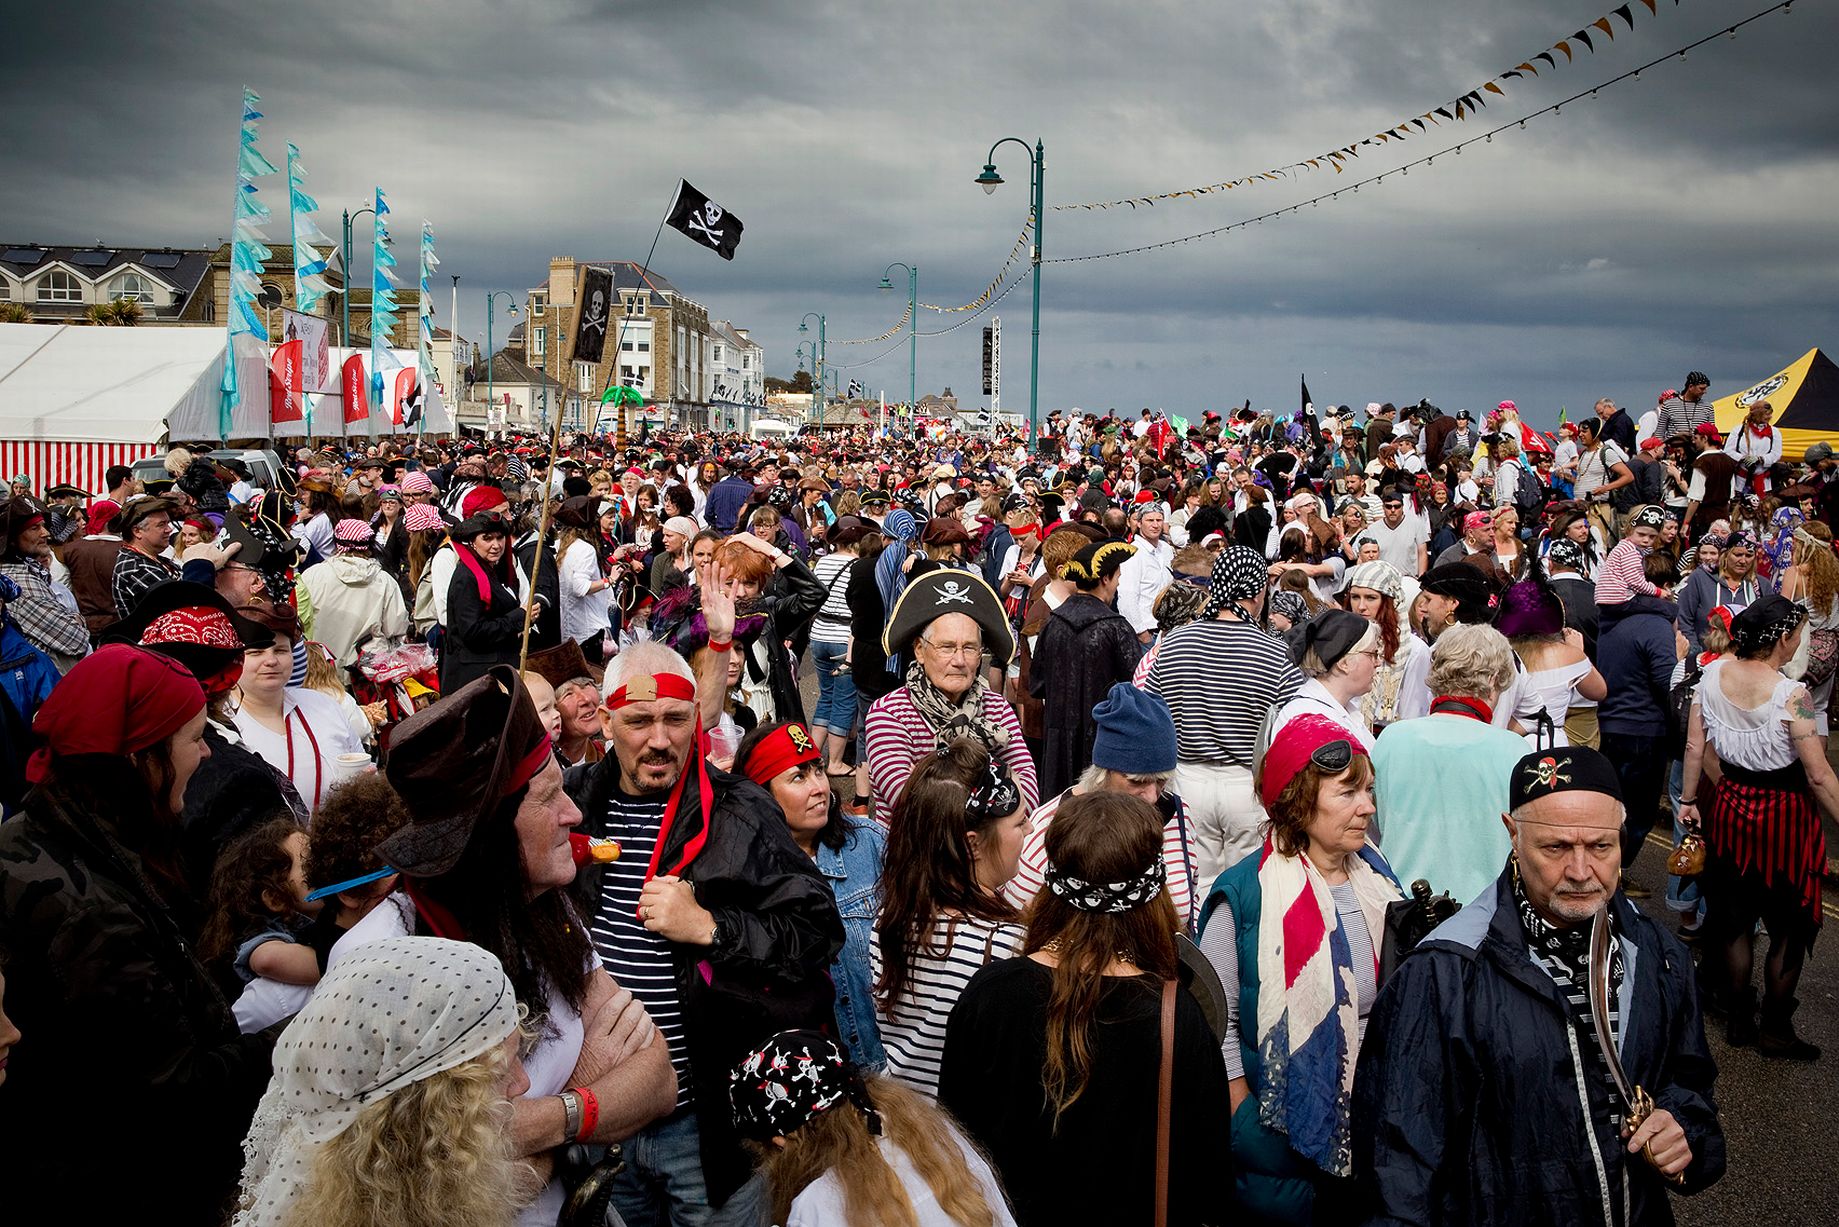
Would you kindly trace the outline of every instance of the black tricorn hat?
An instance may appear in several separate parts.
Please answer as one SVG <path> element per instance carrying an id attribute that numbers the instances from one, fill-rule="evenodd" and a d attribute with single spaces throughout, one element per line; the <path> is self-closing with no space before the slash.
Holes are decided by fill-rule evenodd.
<path id="1" fill-rule="evenodd" d="M 978 574 L 952 569 L 929 571 L 911 582 L 896 601 L 883 632 L 883 650 L 890 655 L 907 648 L 936 618 L 951 613 L 965 614 L 979 625 L 994 666 L 1005 669 L 1014 651 L 1013 634 L 1001 604 L 988 584 Z"/>
<path id="2" fill-rule="evenodd" d="M 521 788 L 552 757 L 547 732 L 514 666 L 500 665 L 397 725 L 392 734 L 386 774 L 411 816 L 410 822 L 378 846 L 377 854 L 389 865 L 409 877 L 428 878 L 444 875 L 459 861 L 480 822 L 492 815 L 503 798 Z"/>

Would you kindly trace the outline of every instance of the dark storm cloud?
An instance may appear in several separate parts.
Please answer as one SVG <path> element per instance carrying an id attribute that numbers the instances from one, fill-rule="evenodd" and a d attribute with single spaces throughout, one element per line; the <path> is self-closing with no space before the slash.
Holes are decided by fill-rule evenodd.
<path id="1" fill-rule="evenodd" d="M 642 258 L 680 173 L 747 220 L 747 240 L 731 265 L 665 234 L 654 266 L 716 312 L 756 329 L 774 371 L 789 371 L 802 313 L 826 311 L 832 338 L 873 335 L 897 319 L 905 302 L 873 289 L 888 261 L 916 263 L 924 301 L 962 303 L 982 291 L 1027 212 L 1026 162 L 1012 144 L 997 155 L 1008 185 L 987 198 L 970 183 L 998 136 L 1046 139 L 1049 204 L 1175 189 L 1260 170 L 1354 140 L 1470 88 L 1602 13 L 1603 0 L 1453 7 L 1422 1 L 1277 0 L 894 5 L 670 2 L 237 4 L 190 1 L 13 6 L 8 37 L 28 54 L 0 86 L 0 211 L 7 240 L 205 243 L 226 233 L 237 91 L 246 81 L 264 95 L 263 146 L 277 163 L 288 139 L 300 145 L 329 228 L 383 183 L 407 237 L 423 215 L 436 223 L 444 271 L 462 276 L 461 330 L 481 334 L 485 289 L 524 290 L 544 277 L 549 256 Z M 1830 201 L 1839 187 L 1839 100 L 1826 65 L 1839 25 L 1829 6 L 1805 5 L 1435 166 L 1265 225 L 1139 257 L 1047 266 L 1042 327 L 1043 406 L 1164 404 L 1177 412 L 1244 398 L 1288 408 L 1299 369 L 1322 400 L 1431 399 L 1478 407 L 1512 396 L 1541 420 L 1607 393 L 1637 405 L 1700 365 L 1727 391 L 1821 341 L 1839 346 Z M 1336 179 L 1326 173 L 1137 212 L 1048 214 L 1045 249 L 1050 258 L 1100 252 L 1192 233 L 1309 197 Z M 1747 16 L 1767 0 L 1662 0 L 1660 12 L 1575 63 L 1492 102 L 1482 122 L 1501 123 Z M 920 342 L 920 387 L 975 389 L 981 321 Z M 832 346 L 831 359 L 867 384 L 905 395 L 905 346 Z M 1003 300 L 1008 408 L 1027 404 L 1027 285 Z M 1370 151 L 1342 181 L 1390 166 Z M 1430 136 L 1410 140 L 1393 158 L 1440 147 Z M 964 317 L 923 313 L 922 333 Z"/>

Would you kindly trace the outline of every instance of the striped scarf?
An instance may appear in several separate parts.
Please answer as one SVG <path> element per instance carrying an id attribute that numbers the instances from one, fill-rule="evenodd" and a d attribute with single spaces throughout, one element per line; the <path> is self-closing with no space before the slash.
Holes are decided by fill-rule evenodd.
<path id="1" fill-rule="evenodd" d="M 1262 1124 L 1288 1136 L 1290 1148 L 1331 1176 L 1352 1174 L 1349 1112 L 1355 1068 L 1359 1018 L 1352 959 L 1329 886 L 1308 857 L 1279 855 L 1267 836 L 1258 870 L 1261 899 L 1257 945 L 1258 1002 L 1256 1032 L 1263 1073 L 1258 1110 Z M 1403 897 L 1390 867 L 1370 844 L 1346 861 L 1350 879 L 1378 951 L 1386 904 Z"/>

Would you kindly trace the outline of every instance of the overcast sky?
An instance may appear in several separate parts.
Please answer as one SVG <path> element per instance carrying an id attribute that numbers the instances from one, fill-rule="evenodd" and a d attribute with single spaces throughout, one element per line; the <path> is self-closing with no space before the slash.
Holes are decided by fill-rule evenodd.
<path id="1" fill-rule="evenodd" d="M 17 54 L 0 82 L 0 240 L 205 245 L 228 233 L 240 86 L 263 95 L 262 148 L 277 165 L 297 142 L 328 233 L 381 182 L 390 198 L 405 272 L 422 217 L 435 223 L 443 266 L 437 320 L 448 323 L 447 273 L 461 276 L 461 332 L 482 339 L 485 291 L 523 292 L 545 276 L 550 255 L 641 260 L 681 175 L 743 218 L 747 234 L 732 264 L 667 230 L 652 266 L 766 345 L 770 372 L 789 374 L 803 312 L 827 313 L 832 365 L 880 360 L 843 374 L 905 398 L 906 345 L 837 346 L 891 326 L 905 295 L 874 290 L 889 261 L 917 263 L 922 302 L 971 301 L 995 273 L 1028 212 L 1027 161 L 1012 143 L 996 155 L 1007 184 L 988 197 L 971 183 L 998 137 L 1045 140 L 1048 205 L 1139 195 L 1222 180 L 1321 153 L 1456 97 L 1601 15 L 1610 0 L 1529 0 L 1515 5 L 1313 0 L 843 4 L 825 0 L 695 5 L 678 0 L 415 3 L 108 2 L 12 5 L 7 24 Z M 1047 265 L 1043 281 L 1041 406 L 1192 412 L 1242 401 L 1292 410 L 1303 371 L 1318 404 L 1389 399 L 1483 408 L 1510 397 L 1540 423 L 1609 395 L 1640 409 L 1698 366 L 1720 396 L 1771 373 L 1815 343 L 1839 349 L 1839 92 L 1831 87 L 1836 5 L 1809 0 L 1550 117 L 1341 200 L 1198 243 L 1119 259 Z M 1325 172 L 1147 210 L 1047 214 L 1044 251 L 1050 259 L 1113 250 L 1206 230 L 1340 186 Z M 1637 28 L 1494 101 L 1483 122 L 1508 121 L 1744 18 L 1771 0 L 1661 0 L 1657 17 L 1634 0 Z M 919 344 L 919 389 L 978 393 L 981 319 Z M 1027 409 L 1029 285 L 1003 300 L 1005 409 Z M 1343 182 L 1441 146 L 1429 136 L 1363 156 Z M 285 242 L 285 184 L 280 176 L 261 182 Z M 922 312 L 922 334 L 965 318 Z"/>

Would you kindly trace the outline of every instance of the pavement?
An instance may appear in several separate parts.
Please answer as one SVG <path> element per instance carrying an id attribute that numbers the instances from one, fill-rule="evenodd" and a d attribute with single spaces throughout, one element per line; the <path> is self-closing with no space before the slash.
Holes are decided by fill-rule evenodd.
<path id="1" fill-rule="evenodd" d="M 1726 1046 L 1721 1021 L 1707 1025 L 1707 1040 L 1718 1070 L 1715 1093 L 1726 1135 L 1728 1166 L 1722 1181 L 1694 1196 L 1672 1199 L 1680 1227 L 1745 1227 L 1778 1224 L 1799 1227 L 1839 1227 L 1839 1159 L 1835 1159 L 1830 1131 L 1839 1117 L 1839 957 L 1828 934 L 1815 944 L 1798 989 L 1802 1005 L 1794 1018 L 1799 1034 L 1825 1051 L 1813 1065 L 1760 1058 L 1754 1050 Z M 1651 898 L 1635 901 L 1646 912 L 1672 929 L 1677 918 L 1663 906 L 1665 844 L 1653 837 L 1629 876 L 1654 892 Z M 1839 920 L 1838 892 L 1829 880 L 1825 906 L 1827 923 Z M 1760 956 L 1766 952 L 1766 938 L 1759 938 L 1757 982 L 1760 986 Z"/>
<path id="2" fill-rule="evenodd" d="M 1706 1037 L 1719 1072 L 1715 1092 L 1726 1135 L 1728 1167 L 1721 1182 L 1693 1196 L 1672 1199 L 1679 1227 L 1839 1227 L 1839 1149 L 1832 1142 L 1839 1129 L 1839 953 L 1830 934 L 1815 944 L 1798 989 L 1802 1004 L 1795 1018 L 1798 1033 L 1824 1050 L 1821 1060 L 1811 1065 L 1762 1058 L 1752 1049 L 1733 1049 L 1724 1043 L 1722 1022 L 1711 1022 Z M 1636 904 L 1671 930 L 1678 918 L 1664 907 L 1664 859 L 1671 845 L 1656 834 L 1637 862 L 1630 878 L 1654 893 Z M 1828 877 L 1825 908 L 1828 923 L 1839 921 L 1839 883 Z M 816 705 L 815 671 L 801 670 L 801 689 L 808 710 Z M 1829 853 L 1839 852 L 1839 829 L 1827 823 Z M 1760 960 L 1766 952 L 1766 938 L 1758 938 L 1757 982 L 1760 986 Z M 1839 760 L 1839 737 L 1834 738 L 1828 754 Z M 847 800 L 848 788 L 838 785 L 837 790 Z"/>

